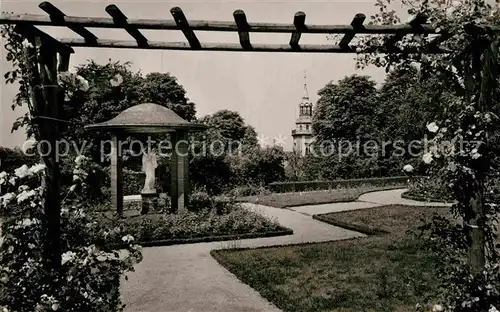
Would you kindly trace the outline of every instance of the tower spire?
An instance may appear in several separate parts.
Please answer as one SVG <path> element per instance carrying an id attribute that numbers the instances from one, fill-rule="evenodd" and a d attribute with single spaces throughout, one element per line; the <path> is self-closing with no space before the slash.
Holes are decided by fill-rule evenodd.
<path id="1" fill-rule="evenodd" d="M 304 71 L 304 97 L 302 98 L 306 99 L 309 99 L 307 87 L 307 74 L 305 69 Z"/>

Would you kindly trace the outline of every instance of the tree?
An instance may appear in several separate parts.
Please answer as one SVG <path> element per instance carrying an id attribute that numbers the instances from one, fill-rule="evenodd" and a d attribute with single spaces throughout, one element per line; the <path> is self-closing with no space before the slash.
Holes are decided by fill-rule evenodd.
<path id="1" fill-rule="evenodd" d="M 236 150 L 241 146 L 242 148 L 255 147 L 257 144 L 257 134 L 254 128 L 250 125 L 246 125 L 244 120 L 238 112 L 224 109 L 225 110 L 220 110 L 211 115 L 205 116 L 198 121 L 209 126 L 209 130 L 202 136 L 206 137 L 210 137 L 210 141 L 218 140 L 229 150 Z"/>
<path id="2" fill-rule="evenodd" d="M 64 102 L 62 118 L 69 121 L 67 129 L 64 134 L 68 139 L 74 141 L 81 147 L 90 148 L 93 160 L 100 161 L 103 152 L 99 143 L 110 138 L 106 133 L 95 132 L 91 133 L 84 130 L 85 125 L 106 121 L 116 116 L 124 110 L 135 105 L 150 102 L 162 105 L 172 110 L 184 119 L 190 121 L 195 118 L 195 105 L 186 98 L 186 90 L 178 84 L 176 78 L 167 73 L 152 73 L 143 77 L 140 72 L 131 72 L 131 63 L 112 62 L 102 65 L 90 60 L 87 64 L 76 67 L 76 73 L 88 82 L 88 92 L 75 93 Z"/>
<path id="3" fill-rule="evenodd" d="M 89 133 L 83 129 L 85 125 L 106 121 L 114 117 L 124 110 L 135 105 L 139 104 L 144 101 L 141 86 L 144 80 L 139 73 L 133 73 L 130 69 L 131 63 L 110 62 L 104 65 L 98 64 L 92 60 L 86 64 L 76 67 L 76 73 L 88 81 L 89 87 L 89 92 L 74 94 L 65 101 L 63 107 L 63 118 L 69 121 L 67 130 L 64 134 L 70 139 L 78 142 L 82 142 L 85 140 L 90 141 L 97 135 L 94 133 Z M 111 80 L 118 76 L 121 81 L 119 88 L 114 88 L 111 84 Z"/>
<path id="4" fill-rule="evenodd" d="M 241 115 L 237 112 L 224 109 L 216 112 L 205 120 L 208 125 L 216 130 L 225 138 L 229 140 L 236 141 L 240 141 L 245 135 L 246 130 L 245 127 L 245 123 Z"/>
<path id="5" fill-rule="evenodd" d="M 312 126 L 317 142 L 339 140 L 339 139 L 354 140 L 361 136 L 365 137 L 372 132 L 373 126 L 373 117 L 375 98 L 377 91 L 375 87 L 376 83 L 367 76 L 352 75 L 341 80 L 336 84 L 330 83 L 318 92 L 319 98 L 313 118 Z"/>
<path id="6" fill-rule="evenodd" d="M 256 131 L 254 127 L 250 125 L 246 125 L 245 128 L 245 132 L 241 142 L 244 148 L 253 148 L 258 146 L 257 132 Z"/>
<path id="7" fill-rule="evenodd" d="M 244 157 L 242 178 L 246 181 L 246 184 L 251 184 L 264 186 L 272 182 L 279 181 L 283 181 L 285 177 L 285 167 L 284 169 L 285 154 L 282 148 L 277 146 L 262 148 L 258 147 L 250 150 Z"/>
<path id="8" fill-rule="evenodd" d="M 149 73 L 145 78 L 141 86 L 141 89 L 143 93 L 143 102 L 150 102 L 165 106 L 171 109 L 179 115 L 180 117 L 189 121 L 194 121 L 196 112 L 194 103 L 190 102 L 186 96 L 186 91 L 182 85 L 178 84 L 177 79 L 169 73 Z"/>
<path id="9" fill-rule="evenodd" d="M 426 125 L 428 121 L 443 112 L 444 102 L 451 95 L 449 91 L 451 87 L 443 77 L 437 73 L 425 73 L 413 66 L 400 65 L 390 71 L 378 93 L 377 103 L 375 111 L 376 129 L 380 137 L 386 140 L 389 138 L 403 140 L 407 142 L 413 140 L 419 140 L 423 138 L 426 133 Z"/>
<path id="10" fill-rule="evenodd" d="M 399 175 L 402 167 L 410 161 L 415 168 L 419 166 L 414 160 L 415 152 L 419 152 L 411 142 L 421 142 L 425 138 L 427 122 L 443 112 L 445 102 L 452 96 L 449 91 L 450 86 L 442 76 L 434 72 L 424 72 L 413 65 L 401 64 L 390 70 L 383 84 L 379 90 L 377 100 L 374 117 L 374 129 L 380 145 L 384 144 L 384 149 L 378 160 L 378 167 L 382 175 Z M 401 147 L 405 149 L 403 156 L 396 150 Z"/>

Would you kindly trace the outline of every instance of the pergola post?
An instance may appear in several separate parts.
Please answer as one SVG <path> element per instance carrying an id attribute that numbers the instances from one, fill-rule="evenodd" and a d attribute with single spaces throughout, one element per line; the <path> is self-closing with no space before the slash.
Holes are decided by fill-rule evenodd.
<path id="1" fill-rule="evenodd" d="M 180 210 L 184 210 L 186 208 L 188 201 L 189 179 L 189 172 L 188 170 L 189 160 L 188 156 L 189 146 L 187 131 L 176 130 L 178 131 L 171 133 L 172 152 L 171 161 L 171 208 L 172 212 L 176 212 Z"/>
<path id="2" fill-rule="evenodd" d="M 111 158 L 110 172 L 111 178 L 111 200 L 112 206 L 119 216 L 123 216 L 123 202 L 122 179 L 122 166 L 121 151 L 119 139 L 118 135 L 112 135 L 110 156 Z"/>
<path id="3" fill-rule="evenodd" d="M 40 75 L 42 86 L 42 97 L 37 98 L 35 105 L 38 122 L 39 140 L 47 142 L 49 144 L 40 144 L 43 161 L 47 168 L 43 183 L 46 192 L 45 196 L 44 211 L 46 218 L 43 219 L 45 232 L 43 251 L 46 264 L 48 269 L 59 269 L 61 261 L 60 236 L 60 213 L 61 209 L 60 190 L 60 172 L 57 147 L 57 141 L 60 136 L 60 128 L 58 122 L 60 105 L 59 100 L 57 84 L 57 53 L 53 46 L 37 37 L 37 41 L 41 43 L 39 58 L 40 68 Z M 65 59 L 69 60 L 66 55 Z"/>

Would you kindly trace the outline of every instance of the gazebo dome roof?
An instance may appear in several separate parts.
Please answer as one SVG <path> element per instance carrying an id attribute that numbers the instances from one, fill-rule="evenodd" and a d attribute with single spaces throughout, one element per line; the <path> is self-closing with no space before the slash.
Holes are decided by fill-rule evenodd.
<path id="1" fill-rule="evenodd" d="M 128 108 L 115 117 L 107 121 L 95 124 L 85 126 L 85 129 L 90 130 L 106 130 L 118 132 L 135 133 L 145 133 L 168 132 L 179 130 L 202 130 L 208 127 L 202 124 L 192 123 L 182 118 L 173 111 L 163 106 L 152 103 L 144 103 Z"/>

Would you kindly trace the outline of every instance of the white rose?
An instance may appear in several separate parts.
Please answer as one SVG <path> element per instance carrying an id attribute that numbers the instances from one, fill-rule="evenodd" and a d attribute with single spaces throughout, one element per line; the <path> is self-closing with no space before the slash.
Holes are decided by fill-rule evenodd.
<path id="1" fill-rule="evenodd" d="M 86 159 L 88 158 L 83 155 L 78 155 L 75 159 L 75 163 L 78 165 L 80 165 L 83 161 L 88 160 Z"/>
<path id="2" fill-rule="evenodd" d="M 61 264 L 64 265 L 65 263 L 73 261 L 76 255 L 74 252 L 70 251 L 66 252 L 61 255 Z"/>
<path id="3" fill-rule="evenodd" d="M 0 197 L 2 199 L 1 201 L 3 206 L 6 206 L 17 196 L 13 193 L 8 193 Z"/>
<path id="4" fill-rule="evenodd" d="M 68 214 L 69 213 L 69 209 L 67 208 L 62 208 L 61 211 L 61 215 L 63 215 L 63 216 Z"/>
<path id="5" fill-rule="evenodd" d="M 471 152 L 472 155 L 471 155 L 473 159 L 477 159 L 481 157 L 481 154 L 477 152 L 479 151 L 477 149 L 473 149 Z"/>
<path id="6" fill-rule="evenodd" d="M 32 175 L 32 174 L 29 170 L 28 166 L 25 164 L 20 167 L 16 169 L 15 170 L 15 175 L 20 178 L 22 178 L 27 177 Z"/>
<path id="7" fill-rule="evenodd" d="M 33 44 L 28 40 L 26 39 L 24 39 L 22 43 L 22 46 L 25 48 L 34 48 Z"/>
<path id="8" fill-rule="evenodd" d="M 439 312 L 444 311 L 444 309 L 441 305 L 437 304 L 435 306 L 434 304 L 433 311 L 434 312 Z"/>
<path id="9" fill-rule="evenodd" d="M 424 163 L 429 164 L 432 162 L 433 158 L 431 153 L 425 153 L 422 158 L 424 162 Z"/>
<path id="10" fill-rule="evenodd" d="M 20 203 L 21 203 L 32 197 L 36 195 L 38 193 L 34 190 L 29 190 L 31 191 L 24 191 L 17 196 L 17 202 Z"/>
<path id="11" fill-rule="evenodd" d="M 79 84 L 79 88 L 80 90 L 85 92 L 89 90 L 89 85 L 88 81 L 84 78 L 82 76 L 78 75 L 76 78 Z"/>
<path id="12" fill-rule="evenodd" d="M 491 307 L 488 312 L 499 312 L 495 306 L 491 306 Z"/>
<path id="13" fill-rule="evenodd" d="M 408 164 L 404 166 L 403 169 L 405 172 L 412 172 L 414 169 L 415 168 L 411 165 Z"/>
<path id="14" fill-rule="evenodd" d="M 121 75 L 120 74 L 116 74 L 113 79 L 110 80 L 110 83 L 112 87 L 116 87 L 121 85 L 123 81 L 123 79 Z"/>
<path id="15" fill-rule="evenodd" d="M 7 175 L 8 174 L 4 171 L 3 171 L 1 172 L 0 173 L 0 178 L 5 178 Z"/>
<path id="16" fill-rule="evenodd" d="M 427 125 L 428 132 L 429 131 L 433 133 L 436 133 L 439 129 L 439 128 L 435 122 L 432 122 Z"/>
<path id="17" fill-rule="evenodd" d="M 122 237 L 122 241 L 126 242 L 124 243 L 129 243 L 133 241 L 134 241 L 134 237 L 132 235 L 128 234 L 128 235 Z"/>
<path id="18" fill-rule="evenodd" d="M 4 197 L 1 197 L 5 200 L 10 200 L 14 199 L 16 195 L 13 193 L 8 193 L 2 196 Z"/>
<path id="19" fill-rule="evenodd" d="M 37 164 L 28 169 L 31 173 L 36 174 L 44 170 L 45 170 L 46 167 L 45 164 Z"/>

